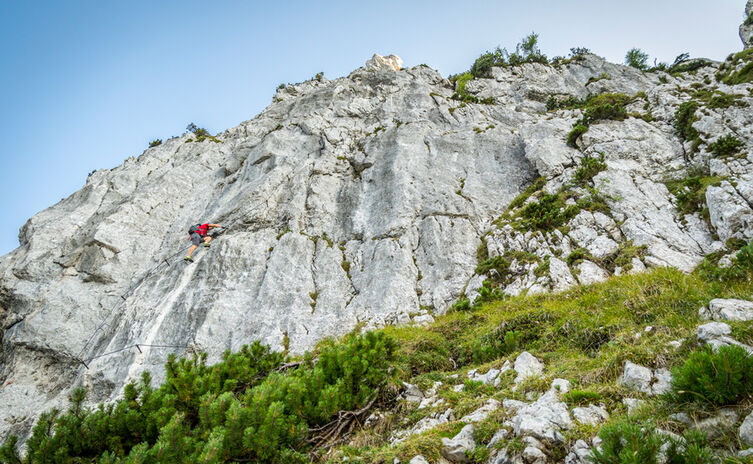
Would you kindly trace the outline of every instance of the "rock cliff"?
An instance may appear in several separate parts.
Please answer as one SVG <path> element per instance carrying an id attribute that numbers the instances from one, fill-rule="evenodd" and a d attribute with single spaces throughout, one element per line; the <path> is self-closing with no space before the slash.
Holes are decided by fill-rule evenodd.
<path id="1" fill-rule="evenodd" d="M 19 232 L 20 247 L 0 259 L 0 315 L 3 331 L 0 406 L 0 430 L 24 435 L 41 410 L 64 404 L 68 389 L 81 383 L 90 389 L 93 403 L 117 398 L 125 382 L 150 369 L 159 381 L 166 354 L 206 350 L 212 358 L 255 340 L 299 354 L 320 340 L 356 329 L 426 321 L 466 297 L 470 303 L 490 290 L 513 294 L 560 289 L 654 266 L 674 266 L 689 272 L 709 253 L 723 254 L 729 239 L 753 239 L 753 112 L 753 84 L 726 79 L 744 68 L 749 58 L 732 57 L 725 63 L 703 61 L 678 72 L 640 72 L 585 52 L 548 64 L 493 67 L 489 76 L 458 85 L 425 66 L 402 69 L 399 57 L 376 57 L 346 77 L 330 80 L 323 77 L 278 89 L 270 106 L 254 118 L 213 137 L 179 136 L 126 160 L 120 167 L 93 172 L 82 189 L 30 219 Z M 226 230 L 207 250 L 198 250 L 195 264 L 184 263 L 188 225 L 204 220 L 222 224 Z M 595 117 L 587 96 L 601 95 L 623 112 L 614 117 Z M 573 134 L 573 127 L 585 122 L 587 130 Z"/>

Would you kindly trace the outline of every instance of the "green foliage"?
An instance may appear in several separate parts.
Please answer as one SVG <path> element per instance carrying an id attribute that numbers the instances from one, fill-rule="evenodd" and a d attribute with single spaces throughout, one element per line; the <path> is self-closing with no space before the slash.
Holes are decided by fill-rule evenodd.
<path id="1" fill-rule="evenodd" d="M 678 211 L 683 214 L 691 214 L 700 212 L 702 216 L 707 217 L 708 213 L 705 196 L 708 186 L 717 186 L 723 178 L 715 176 L 706 176 L 700 173 L 694 173 L 684 179 L 666 182 L 667 188 L 676 198 Z"/>
<path id="2" fill-rule="evenodd" d="M 608 167 L 604 161 L 604 153 L 600 153 L 599 157 L 586 156 L 582 158 L 580 167 L 576 171 L 574 177 L 576 184 L 583 186 L 592 182 L 594 176 L 600 172 L 605 170 Z"/>
<path id="3" fill-rule="evenodd" d="M 572 47 L 574 48 L 570 48 L 570 56 L 571 58 L 583 56 L 583 55 L 591 53 L 591 50 L 585 47 Z"/>
<path id="4" fill-rule="evenodd" d="M 697 102 L 693 101 L 689 101 L 681 104 L 675 113 L 675 122 L 674 126 L 683 140 L 696 140 L 699 136 L 697 130 L 692 127 L 693 123 L 698 120 L 695 113 L 699 106 Z"/>
<path id="5" fill-rule="evenodd" d="M 210 134 L 206 129 L 199 127 L 193 123 L 189 123 L 186 129 L 189 132 L 193 133 L 196 137 L 195 142 L 201 142 L 208 139 L 219 144 L 220 140 Z"/>
<path id="6" fill-rule="evenodd" d="M 666 69 L 668 73 L 674 76 L 683 73 L 689 72 L 691 73 L 703 67 L 711 66 L 712 62 L 706 59 L 700 58 L 690 60 L 688 53 L 683 53 L 676 58 L 673 64 Z"/>
<path id="7" fill-rule="evenodd" d="M 567 145 L 574 148 L 577 148 L 577 139 L 583 134 L 588 131 L 588 126 L 581 124 L 576 124 L 573 128 L 568 134 L 567 141 Z"/>
<path id="8" fill-rule="evenodd" d="M 177 360 L 171 355 L 166 365 L 166 382 L 158 389 L 152 389 L 148 373 L 139 384 L 126 385 L 124 398 L 116 403 L 91 410 L 82 405 L 87 393 L 82 389 L 73 390 L 70 409 L 64 415 L 54 411 L 42 415 L 27 442 L 27 452 L 24 460 L 17 459 L 15 438 L 9 439 L 0 451 L 1 462 L 45 463 L 50 462 L 125 462 L 182 463 L 246 461 L 271 463 L 308 462 L 309 429 L 328 423 L 338 411 L 359 409 L 371 400 L 388 379 L 387 370 L 394 357 L 395 341 L 383 333 L 369 332 L 361 336 L 350 336 L 340 343 L 324 345 L 315 363 L 313 355 L 307 354 L 298 369 L 276 372 L 284 357 L 257 343 L 236 353 L 225 353 L 222 362 L 212 366 L 206 365 L 206 355 Z"/>
<path id="9" fill-rule="evenodd" d="M 498 47 L 494 52 L 486 52 L 476 59 L 470 69 L 470 73 L 475 77 L 490 77 L 491 69 L 494 66 L 504 66 L 506 63 L 501 51 Z"/>
<path id="10" fill-rule="evenodd" d="M 571 97 L 561 102 L 548 100 L 548 107 L 556 107 L 572 109 L 579 108 L 584 108 L 583 117 L 575 123 L 567 138 L 567 144 L 573 148 L 577 148 L 576 140 L 589 129 L 590 124 L 602 120 L 623 120 L 628 116 L 626 106 L 633 101 L 633 98 L 624 94 L 616 93 L 606 93 L 604 94 L 592 95 L 583 100 L 579 100 Z"/>
<path id="11" fill-rule="evenodd" d="M 474 76 L 470 71 L 456 76 L 452 76 L 450 80 L 455 82 L 456 86 L 456 89 L 451 98 L 465 103 L 483 103 L 488 101 L 486 100 L 482 101 L 474 95 L 468 93 L 466 89 L 466 85 L 469 81 L 473 80 Z"/>
<path id="12" fill-rule="evenodd" d="M 543 177 L 539 177 L 511 202 L 507 208 L 512 209 L 522 206 L 525 201 L 534 193 L 542 189 L 546 183 L 546 179 Z"/>
<path id="13" fill-rule="evenodd" d="M 577 206 L 566 206 L 562 195 L 542 194 L 537 201 L 529 203 L 522 208 L 519 214 L 520 222 L 520 226 L 527 230 L 551 230 L 557 227 L 564 225 L 568 220 L 577 215 L 578 210 Z"/>
<path id="14" fill-rule="evenodd" d="M 699 267 L 699 273 L 709 280 L 721 282 L 748 281 L 753 280 L 753 240 L 751 243 L 743 245 L 732 260 L 732 264 L 727 267 L 720 267 L 717 263 L 718 259 L 711 256 L 706 257 Z"/>
<path id="15" fill-rule="evenodd" d="M 749 48 L 738 53 L 729 56 L 724 63 L 720 66 L 716 76 L 717 80 L 728 85 L 735 85 L 753 81 L 753 48 Z"/>
<path id="16" fill-rule="evenodd" d="M 708 145 L 709 151 L 720 157 L 728 157 L 737 154 L 744 145 L 744 143 L 731 134 L 721 137 L 715 142 Z"/>
<path id="17" fill-rule="evenodd" d="M 667 394 L 667 398 L 673 402 L 682 404 L 693 403 L 703 406 L 721 406 L 734 404 L 753 393 L 753 359 L 744 348 L 734 345 L 719 347 L 716 351 L 707 346 L 692 352 L 684 364 L 673 369 L 672 390 Z"/>
<path id="18" fill-rule="evenodd" d="M 736 97 L 737 96 L 716 91 L 711 97 L 708 102 L 707 106 L 712 109 L 725 109 L 738 103 Z"/>
<path id="19" fill-rule="evenodd" d="M 626 53 L 625 60 L 625 64 L 638 69 L 644 71 L 648 69 L 648 54 L 645 53 L 638 48 L 632 48 Z"/>
<path id="20" fill-rule="evenodd" d="M 675 439 L 664 433 L 658 432 L 652 423 L 635 423 L 627 421 L 622 421 L 606 425 L 599 431 L 599 436 L 603 441 L 600 449 L 592 448 L 593 457 L 592 461 L 596 464 L 657 464 L 661 463 L 694 464 L 709 464 L 717 462 L 716 458 L 705 437 L 697 431 L 691 430 L 684 433 L 681 439 Z"/>
<path id="21" fill-rule="evenodd" d="M 631 102 L 632 98 L 624 94 L 615 93 L 613 94 L 608 93 L 598 95 L 588 100 L 585 106 L 585 111 L 582 119 L 582 123 L 587 126 L 594 122 L 601 120 L 622 120 L 628 115 L 625 106 Z"/>
<path id="22" fill-rule="evenodd" d="M 149 144 L 149 148 L 152 148 L 161 145 L 163 142 L 160 138 L 152 140 Z"/>

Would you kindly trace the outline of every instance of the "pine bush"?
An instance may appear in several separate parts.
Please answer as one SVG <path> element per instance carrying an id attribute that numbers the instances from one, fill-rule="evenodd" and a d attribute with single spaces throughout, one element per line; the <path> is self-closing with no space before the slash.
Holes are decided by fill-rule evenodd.
<path id="1" fill-rule="evenodd" d="M 328 423 L 338 412 L 360 409 L 373 399 L 388 379 L 388 371 L 396 349 L 395 341 L 382 333 L 369 333 L 359 336 L 350 336 L 340 343 L 325 345 L 317 360 L 309 352 L 296 370 L 277 372 L 285 357 L 256 342 L 235 353 L 225 353 L 221 362 L 209 366 L 205 354 L 188 359 L 169 357 L 166 366 L 166 381 L 158 389 L 151 388 L 149 373 L 145 373 L 140 382 L 126 385 L 123 400 L 93 409 L 83 407 L 86 391 L 80 388 L 72 391 L 70 408 L 64 413 L 54 410 L 41 415 L 26 445 L 28 450 L 23 458 L 17 452 L 17 437 L 10 437 L 0 449 L 0 463 L 24 464 L 97 462 L 104 463 L 218 463 L 231 462 L 298 463 L 308 462 L 310 429 Z"/>
<path id="2" fill-rule="evenodd" d="M 705 347 L 692 352 L 684 364 L 673 369 L 672 390 L 667 394 L 670 401 L 683 404 L 690 403 L 709 406 L 720 406 L 734 404 L 748 395 L 753 394 L 753 358 L 742 347 L 731 345 L 721 347 L 715 351 L 709 347 Z"/>
<path id="3" fill-rule="evenodd" d="M 592 463 L 597 464 L 657 464 L 662 463 L 685 464 L 709 464 L 718 462 L 705 437 L 695 430 L 690 430 L 684 433 L 681 439 L 674 439 L 664 433 L 660 432 L 650 423 L 635 423 L 624 421 L 606 425 L 600 429 L 599 436 L 603 441 L 600 449 L 592 448 Z"/>

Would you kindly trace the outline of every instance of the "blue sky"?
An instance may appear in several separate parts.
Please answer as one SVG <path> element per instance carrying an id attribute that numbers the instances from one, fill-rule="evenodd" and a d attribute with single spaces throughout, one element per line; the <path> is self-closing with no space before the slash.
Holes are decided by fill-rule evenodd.
<path id="1" fill-rule="evenodd" d="M 540 34 L 540 49 L 549 56 L 566 55 L 570 47 L 584 46 L 614 62 L 622 62 L 626 50 L 637 46 L 662 61 L 671 61 L 680 53 L 720 60 L 742 47 L 736 30 L 743 18 L 745 0 L 636 0 L 631 2 L 602 0 L 464 1 L 282 1 L 272 2 L 238 1 L 33 1 L 0 0 L 0 52 L 2 57 L 0 123 L 4 135 L 1 150 L 4 169 L 0 170 L 0 193 L 4 199 L 0 219 L 10 236 L 0 243 L 0 255 L 18 246 L 17 231 L 29 217 L 81 188 L 91 170 L 116 167 L 128 156 L 139 155 L 151 140 L 181 134 L 190 121 L 215 133 L 251 118 L 269 104 L 279 83 L 304 81 L 321 71 L 328 78 L 343 76 L 361 65 L 374 53 L 400 55 L 406 67 L 426 63 L 446 75 L 466 70 L 478 55 L 499 45 L 510 49 L 532 30 Z"/>

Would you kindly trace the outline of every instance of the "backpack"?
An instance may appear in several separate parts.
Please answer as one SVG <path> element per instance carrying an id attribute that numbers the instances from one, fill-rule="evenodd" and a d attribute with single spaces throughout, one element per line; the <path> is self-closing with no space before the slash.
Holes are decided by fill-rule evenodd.
<path id="1" fill-rule="evenodd" d="M 190 226 L 188 231 L 189 235 L 198 232 L 199 228 L 200 228 L 201 224 L 195 224 L 191 226 Z"/>

